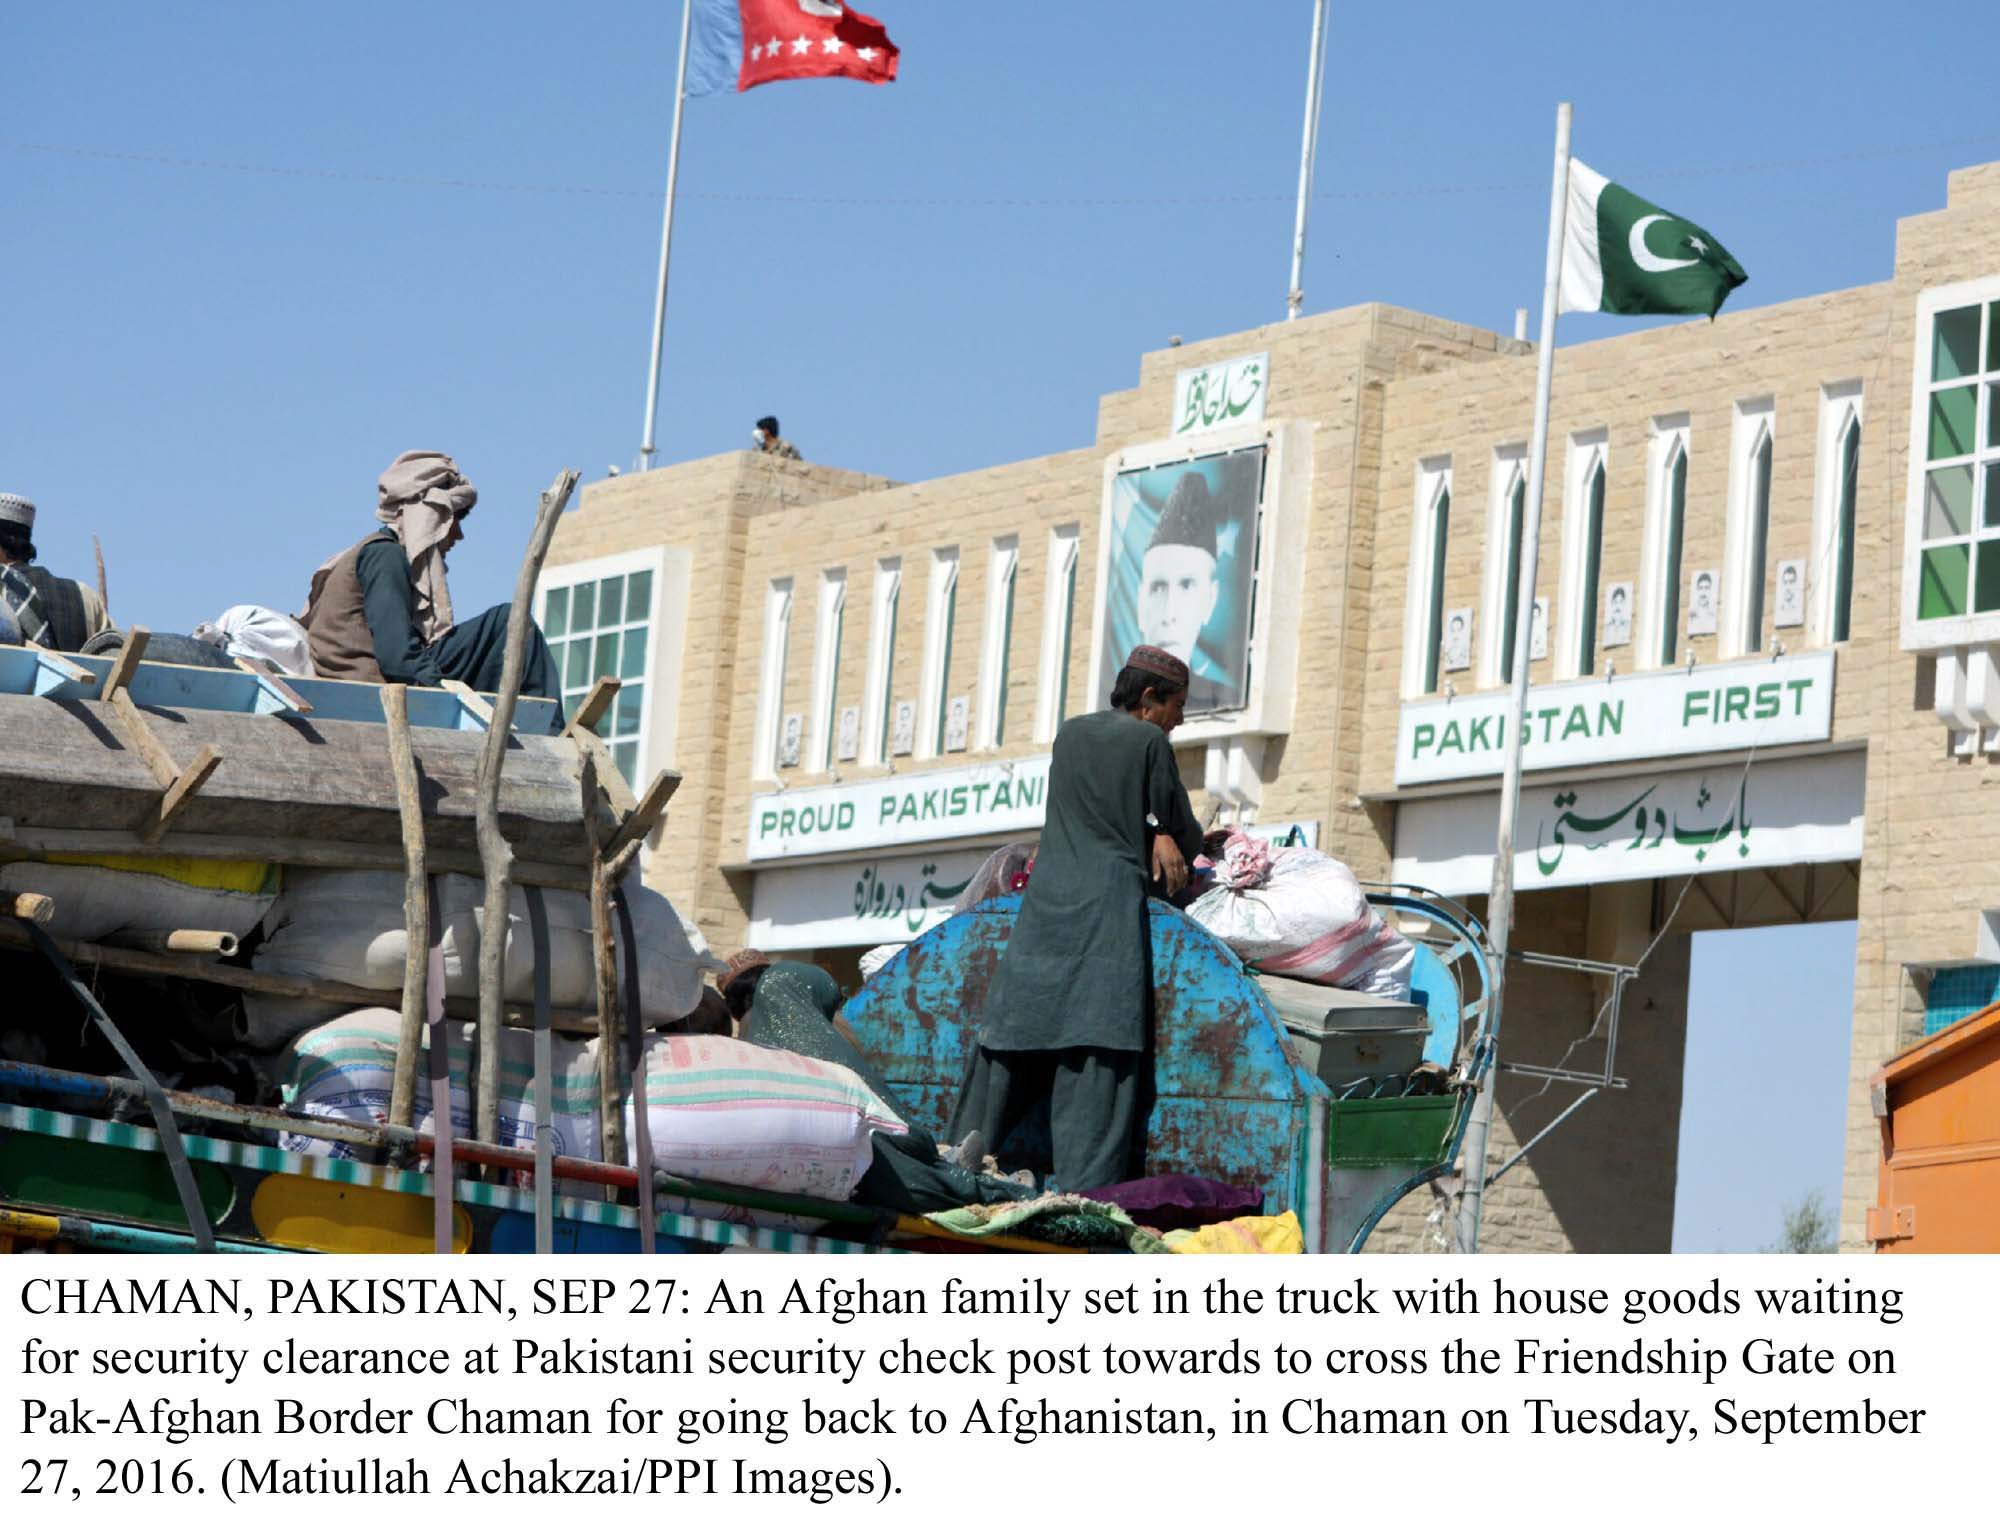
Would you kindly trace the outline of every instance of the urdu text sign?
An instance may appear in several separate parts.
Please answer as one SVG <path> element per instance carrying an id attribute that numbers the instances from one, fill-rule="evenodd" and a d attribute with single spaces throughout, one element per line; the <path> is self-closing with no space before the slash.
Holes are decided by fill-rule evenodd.
<path id="1" fill-rule="evenodd" d="M 1522 737 L 1525 769 L 1545 769 L 1827 740 L 1831 733 L 1835 654 L 1825 650 L 1799 655 L 1574 682 L 1531 689 Z M 1396 779 L 1398 786 L 1499 774 L 1503 771 L 1512 694 L 1503 688 L 1473 696 L 1403 705 L 1399 724 Z"/>
<path id="2" fill-rule="evenodd" d="M 1199 434 L 1232 424 L 1261 422 L 1265 416 L 1270 358 L 1267 351 L 1196 369 L 1183 370 L 1176 375 L 1172 435 L 1177 438 Z"/>

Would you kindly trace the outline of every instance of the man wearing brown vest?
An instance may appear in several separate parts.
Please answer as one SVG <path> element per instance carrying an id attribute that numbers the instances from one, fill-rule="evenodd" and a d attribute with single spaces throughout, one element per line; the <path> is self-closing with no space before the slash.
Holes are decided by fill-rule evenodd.
<path id="1" fill-rule="evenodd" d="M 321 677 L 434 686 L 449 678 L 481 691 L 496 690 L 501 678 L 509 606 L 495 606 L 466 622 L 454 621 L 446 577 L 446 555 L 463 537 L 463 522 L 477 501 L 477 491 L 458 471 L 449 455 L 415 450 L 401 454 L 378 479 L 378 531 L 327 561 L 313 576 L 308 604 L 298 618 L 308 631 L 314 667 Z M 554 661 L 539 628 L 530 625 L 520 693 L 560 701 L 560 684 Z"/>

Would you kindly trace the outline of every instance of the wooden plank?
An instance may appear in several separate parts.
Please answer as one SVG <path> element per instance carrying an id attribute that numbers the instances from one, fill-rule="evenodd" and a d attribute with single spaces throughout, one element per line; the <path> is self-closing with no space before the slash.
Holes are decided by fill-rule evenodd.
<path id="1" fill-rule="evenodd" d="M 106 681 L 110 706 L 131 747 L 145 764 L 160 788 L 171 789 L 181 779 L 181 770 L 149 728 L 143 716 L 125 689 L 111 685 L 109 676 Z M 118 671 L 114 668 L 111 677 L 115 677 Z"/>
<path id="2" fill-rule="evenodd" d="M 490 729 L 494 720 L 494 709 L 483 697 L 461 681 L 449 680 L 439 680 L 439 687 L 455 695 L 466 709 L 479 719 L 483 727 Z"/>
<path id="3" fill-rule="evenodd" d="M 653 829 L 682 782 L 682 776 L 676 771 L 662 770 L 657 773 L 648 787 L 645 798 L 628 813 L 617 829 L 603 846 L 602 852 L 605 857 L 616 857 L 625 847 L 646 837 Z"/>
<path id="4" fill-rule="evenodd" d="M 179 757 L 210 743 L 228 757 L 175 824 L 175 833 L 377 844 L 390 848 L 390 867 L 401 869 L 400 815 L 384 729 L 380 724 L 140 706 L 127 696 L 104 703 L 0 694 L 0 793 L 21 828 L 131 832 L 136 816 L 179 778 Z M 501 791 L 501 828 L 520 859 L 585 869 L 589 855 L 582 831 L 575 745 L 548 735 L 527 735 L 511 741 Z M 481 733 L 415 727 L 411 742 L 426 781 L 426 828 L 433 848 L 475 851 L 473 812 Z M 245 679 L 239 672 L 214 670 L 218 677 Z"/>
<path id="5" fill-rule="evenodd" d="M 103 684 L 96 693 L 99 700 L 109 699 L 117 693 L 122 692 L 142 658 L 151 634 L 145 627 L 135 627 L 126 632 L 124 643 L 115 656 Z"/>
<path id="6" fill-rule="evenodd" d="M 610 708 L 621 687 L 621 681 L 608 675 L 597 679 L 589 693 L 565 726 L 563 736 L 571 736 L 578 729 L 594 730 L 597 723 Z"/>
<path id="7" fill-rule="evenodd" d="M 260 683 L 296 714 L 307 714 L 312 712 L 313 706 L 281 677 L 240 657 L 236 657 L 232 660 L 239 669 L 256 677 Z"/>
<path id="8" fill-rule="evenodd" d="M 143 842 L 159 843 L 189 802 L 219 765 L 222 757 L 212 745 L 205 745 L 179 774 L 160 801 L 157 815 L 141 828 L 140 834 Z"/>
<path id="9" fill-rule="evenodd" d="M 595 783 L 609 803 L 612 820 L 615 824 L 637 807 L 638 801 L 615 762 L 608 747 L 596 734 L 584 729 L 579 729 L 570 735 L 581 757 L 589 762 Z M 586 806 L 594 805 L 594 797 L 586 793 L 584 800 Z"/>
<path id="10" fill-rule="evenodd" d="M 88 685 L 96 682 L 97 677 L 94 672 L 70 660 L 60 652 L 36 645 L 32 650 L 40 663 L 46 668 L 72 682 Z"/>

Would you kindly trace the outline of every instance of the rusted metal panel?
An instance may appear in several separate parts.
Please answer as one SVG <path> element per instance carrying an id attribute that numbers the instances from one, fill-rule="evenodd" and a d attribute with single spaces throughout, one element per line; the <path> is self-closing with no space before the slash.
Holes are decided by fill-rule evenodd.
<path id="1" fill-rule="evenodd" d="M 1265 998 L 1226 947 L 1179 912 L 1155 901 L 1149 910 L 1155 985 L 1153 1099 L 1146 1131 L 1145 1172 L 1191 1174 L 1264 1189 L 1267 1212 L 1317 1210 L 1316 1186 L 1323 1166 L 1309 1150 L 1310 1101 L 1327 1097 L 1325 1085 L 1305 1067 Z M 975 1041 L 986 994 L 1018 913 L 1019 898 L 1002 898 L 950 919 L 912 943 L 846 1004 L 843 1015 L 896 1092 L 939 1131 L 945 1130 Z M 1030 1118 L 1024 1141 L 999 1155 L 1002 1164 L 1047 1168 L 1046 1117 Z"/>

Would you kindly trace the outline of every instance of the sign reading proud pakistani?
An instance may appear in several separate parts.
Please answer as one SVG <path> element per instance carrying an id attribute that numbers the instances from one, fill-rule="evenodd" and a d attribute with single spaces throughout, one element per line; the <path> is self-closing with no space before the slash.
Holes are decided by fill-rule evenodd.
<path id="1" fill-rule="evenodd" d="M 1829 650 L 1781 658 L 1669 670 L 1531 689 L 1521 737 L 1525 769 L 1545 769 L 1826 740 L 1831 734 L 1834 654 Z M 1513 696 L 1503 689 L 1468 697 L 1404 705 L 1401 712 L 1396 767 L 1398 786 L 1499 774 L 1503 770 Z"/>
<path id="2" fill-rule="evenodd" d="M 955 838 L 1039 829 L 1043 823 L 1050 758 L 1044 755 L 999 763 L 938 769 L 870 783 L 821 786 L 753 796 L 747 854 L 751 862 L 842 852 L 899 847 Z"/>

